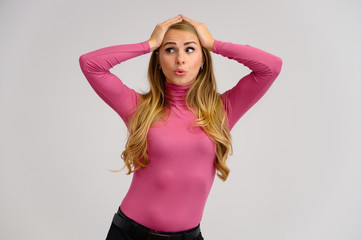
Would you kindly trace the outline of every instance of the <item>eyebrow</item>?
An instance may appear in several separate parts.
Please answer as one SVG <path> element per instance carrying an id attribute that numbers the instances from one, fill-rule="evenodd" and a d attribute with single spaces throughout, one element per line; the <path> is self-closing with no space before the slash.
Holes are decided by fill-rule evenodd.
<path id="1" fill-rule="evenodd" d="M 184 43 L 184 45 L 188 45 L 192 43 L 196 44 L 197 46 L 197 43 L 193 41 L 189 42 Z M 174 42 L 168 42 L 164 44 L 163 47 L 169 44 L 175 44 L 176 46 L 176 43 Z"/>

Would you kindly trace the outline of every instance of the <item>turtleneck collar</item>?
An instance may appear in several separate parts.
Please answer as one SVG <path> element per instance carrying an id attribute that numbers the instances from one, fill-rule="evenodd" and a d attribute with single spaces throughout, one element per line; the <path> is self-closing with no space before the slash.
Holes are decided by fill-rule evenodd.
<path id="1" fill-rule="evenodd" d="M 186 106 L 185 99 L 185 95 L 187 91 L 192 85 L 192 84 L 182 86 L 178 85 L 171 84 L 165 81 L 164 80 L 165 88 L 165 98 L 166 98 L 170 105 L 179 106 Z"/>

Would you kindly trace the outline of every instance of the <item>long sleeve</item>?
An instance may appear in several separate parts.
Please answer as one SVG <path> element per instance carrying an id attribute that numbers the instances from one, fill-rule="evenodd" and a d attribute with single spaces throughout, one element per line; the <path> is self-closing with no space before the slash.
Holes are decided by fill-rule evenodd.
<path id="1" fill-rule="evenodd" d="M 115 110 L 122 119 L 127 124 L 131 117 L 139 101 L 141 95 L 134 90 L 128 87 L 116 76 L 108 70 L 118 64 L 127 60 L 150 52 L 150 47 L 148 41 L 144 41 L 136 44 L 126 44 L 107 47 L 103 48 L 81 55 L 79 59 L 79 63 L 82 71 L 91 86 L 101 99 L 107 103 L 111 108 Z"/>
<path id="2" fill-rule="evenodd" d="M 252 72 L 240 79 L 234 87 L 224 92 L 221 97 L 226 110 L 228 118 L 228 127 L 230 131 L 241 117 L 256 103 L 262 98 L 279 74 L 282 66 L 282 59 L 276 56 L 251 46 L 219 41 L 220 40 L 215 40 L 213 48 L 213 52 L 234 60 L 248 67 Z"/>

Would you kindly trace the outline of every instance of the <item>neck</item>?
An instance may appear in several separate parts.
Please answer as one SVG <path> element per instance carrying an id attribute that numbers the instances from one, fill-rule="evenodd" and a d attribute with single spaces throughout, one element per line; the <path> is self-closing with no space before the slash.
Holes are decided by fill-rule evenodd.
<path id="1" fill-rule="evenodd" d="M 165 81 L 164 80 L 165 88 L 165 97 L 169 104 L 175 106 L 186 106 L 185 97 L 187 90 L 194 84 L 182 85 L 184 86 L 172 84 Z"/>

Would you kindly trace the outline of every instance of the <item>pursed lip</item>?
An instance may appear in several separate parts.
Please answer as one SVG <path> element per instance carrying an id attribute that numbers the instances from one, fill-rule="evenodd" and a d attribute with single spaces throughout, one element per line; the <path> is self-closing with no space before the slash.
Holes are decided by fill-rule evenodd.
<path id="1" fill-rule="evenodd" d="M 182 69 L 178 69 L 173 72 L 186 73 L 186 71 Z"/>

